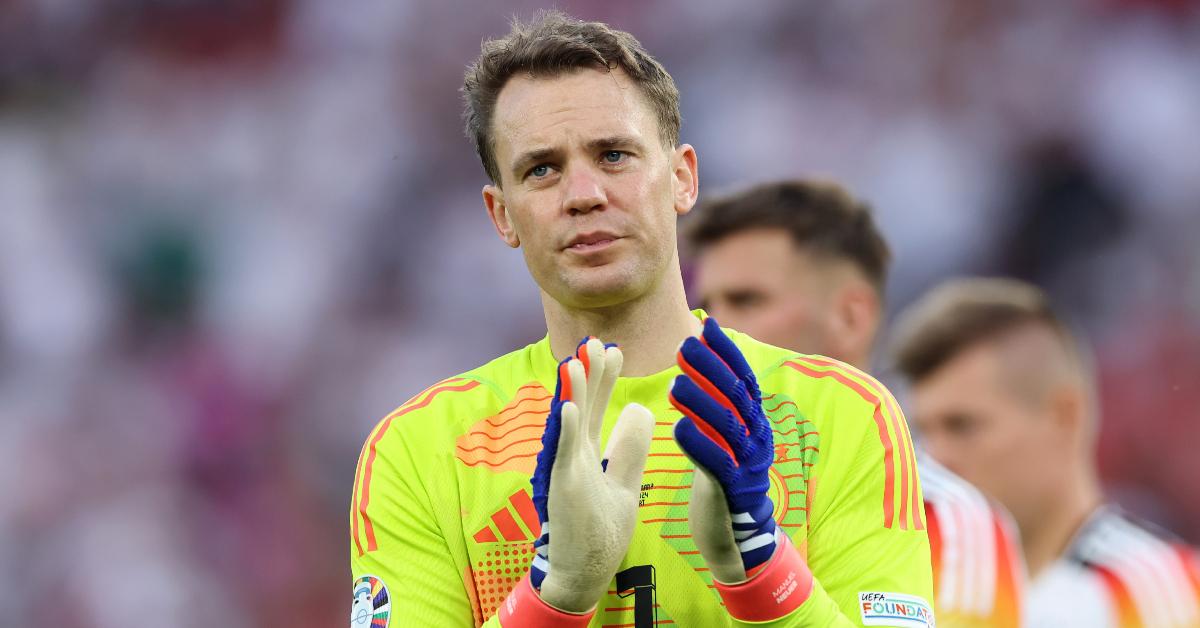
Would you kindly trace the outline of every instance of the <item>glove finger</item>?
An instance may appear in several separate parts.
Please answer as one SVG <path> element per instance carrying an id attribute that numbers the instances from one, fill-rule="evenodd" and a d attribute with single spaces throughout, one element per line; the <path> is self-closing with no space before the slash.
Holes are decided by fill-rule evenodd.
<path id="1" fill-rule="evenodd" d="M 580 350 L 592 336 L 589 336 L 582 339 L 577 345 L 576 352 L 561 360 L 558 364 L 557 378 L 554 393 L 551 404 L 571 399 L 569 386 L 564 392 L 564 386 L 569 385 L 566 366 L 572 359 L 576 359 Z"/>
<path id="2" fill-rule="evenodd" d="M 600 343 L 598 339 L 592 336 L 587 336 L 577 347 L 574 357 L 580 360 L 583 365 L 585 374 L 590 377 L 592 373 L 592 369 L 595 364 L 595 359 L 597 351 L 596 346 L 602 347 L 604 343 Z"/>
<path id="3" fill-rule="evenodd" d="M 753 371 L 738 348 L 721 329 L 715 318 L 709 317 L 705 319 L 701 337 L 701 341 L 717 355 L 738 379 L 742 380 L 752 393 L 757 396 L 757 385 Z"/>
<path id="4" fill-rule="evenodd" d="M 565 376 L 563 380 L 563 401 L 572 401 L 581 412 L 588 407 L 589 401 L 585 369 L 581 361 L 576 358 L 571 358 L 565 366 Z"/>
<path id="5" fill-rule="evenodd" d="M 596 449 L 599 450 L 600 437 L 604 416 L 623 363 L 623 354 L 615 345 L 611 346 L 605 345 L 603 349 L 603 360 L 604 366 L 597 390 L 592 402 L 594 409 L 588 427 L 589 437 L 594 444 Z"/>
<path id="6" fill-rule="evenodd" d="M 707 472 L 719 482 L 726 482 L 730 481 L 735 471 L 735 462 L 729 454 L 712 440 L 698 429 L 697 424 L 692 418 L 684 417 L 675 423 L 674 434 L 676 442 L 697 468 L 702 472 Z"/>
<path id="7" fill-rule="evenodd" d="M 772 464 L 775 456 L 774 433 L 771 421 L 767 419 L 756 423 L 747 439 L 747 448 L 753 452 L 746 460 L 742 461 L 751 468 L 757 470 L 764 470 Z"/>
<path id="8" fill-rule="evenodd" d="M 745 411 L 746 395 L 743 388 L 739 388 L 740 381 L 716 353 L 695 337 L 689 337 L 682 344 L 677 354 L 677 361 L 682 371 L 710 396 L 720 404 L 728 409 L 744 424 L 748 415 Z"/>
<path id="9" fill-rule="evenodd" d="M 557 368 L 554 394 L 551 401 L 551 405 L 553 406 L 563 400 L 563 388 L 567 373 L 565 367 L 572 357 L 567 357 L 560 361 Z"/>
<path id="10" fill-rule="evenodd" d="M 570 384 L 568 365 L 573 358 L 572 356 L 561 361 L 558 366 L 555 393 L 551 404 L 561 404 L 561 402 L 571 400 L 573 396 Z"/>
<path id="11" fill-rule="evenodd" d="M 561 411 L 561 434 L 559 438 L 559 445 L 556 457 L 555 468 L 561 469 L 570 465 L 571 461 L 578 457 L 581 437 L 581 413 L 579 407 L 573 402 L 569 401 L 563 403 Z"/>
<path id="12" fill-rule="evenodd" d="M 669 394 L 669 400 L 674 407 L 687 417 L 695 421 L 698 429 L 725 451 L 737 464 L 741 463 L 746 444 L 745 430 L 734 414 L 715 400 L 691 379 L 682 375 L 676 377 Z"/>
<path id="13" fill-rule="evenodd" d="M 640 404 L 630 403 L 622 411 L 609 437 L 604 456 L 606 461 L 605 474 L 613 482 L 629 491 L 639 492 L 653 434 L 654 418 L 651 412 Z"/>
<path id="14" fill-rule="evenodd" d="M 584 412 L 583 420 L 589 434 L 598 412 L 602 417 L 607 398 L 602 399 L 599 395 L 602 382 L 605 376 L 607 366 L 605 357 L 606 351 L 603 342 L 591 336 L 586 344 L 578 348 L 578 355 L 584 367 L 588 393 L 587 398 L 588 404 L 580 407 Z"/>

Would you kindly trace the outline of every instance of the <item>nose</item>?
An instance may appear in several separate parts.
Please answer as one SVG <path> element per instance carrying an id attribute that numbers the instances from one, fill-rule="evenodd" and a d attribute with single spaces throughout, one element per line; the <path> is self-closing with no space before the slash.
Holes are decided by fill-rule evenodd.
<path id="1" fill-rule="evenodd" d="M 571 215 L 586 213 L 603 207 L 607 202 L 606 194 L 601 183 L 600 173 L 594 172 L 591 168 L 581 167 L 571 169 L 564 173 L 565 181 L 563 188 L 563 210 Z"/>

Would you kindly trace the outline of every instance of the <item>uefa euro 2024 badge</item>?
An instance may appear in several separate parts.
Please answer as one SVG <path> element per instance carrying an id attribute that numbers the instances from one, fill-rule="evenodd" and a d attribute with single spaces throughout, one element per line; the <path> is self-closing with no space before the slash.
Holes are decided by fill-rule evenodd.
<path id="1" fill-rule="evenodd" d="M 355 580 L 352 587 L 353 595 L 353 601 L 350 618 L 350 628 L 387 628 L 390 617 L 390 599 L 387 587 L 379 577 L 364 575 Z"/>

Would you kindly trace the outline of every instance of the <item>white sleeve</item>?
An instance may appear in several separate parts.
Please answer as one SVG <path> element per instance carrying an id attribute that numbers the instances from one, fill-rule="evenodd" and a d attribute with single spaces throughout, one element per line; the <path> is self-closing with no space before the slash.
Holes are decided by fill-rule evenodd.
<path id="1" fill-rule="evenodd" d="M 1082 566 L 1061 560 L 1053 564 L 1031 581 L 1026 600 L 1026 628 L 1117 628 L 1116 617 L 1106 590 L 1099 576 Z"/>

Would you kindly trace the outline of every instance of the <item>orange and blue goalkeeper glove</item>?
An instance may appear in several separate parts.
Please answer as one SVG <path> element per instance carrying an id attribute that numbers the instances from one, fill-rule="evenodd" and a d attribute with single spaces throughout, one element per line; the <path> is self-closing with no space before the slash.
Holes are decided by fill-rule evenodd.
<path id="1" fill-rule="evenodd" d="M 684 374 L 676 377 L 670 392 L 670 403 L 684 415 L 675 425 L 675 440 L 696 466 L 689 505 L 689 523 L 695 544 L 711 570 L 717 590 L 731 616 L 746 622 L 772 621 L 795 611 L 807 600 L 813 589 L 812 572 L 773 519 L 773 504 L 767 493 L 770 487 L 769 470 L 774 460 L 773 429 L 763 410 L 761 394 L 754 373 L 734 343 L 723 333 L 714 318 L 707 318 L 701 336 L 687 338 L 676 355 Z"/>
<path id="2" fill-rule="evenodd" d="M 501 608 L 502 626 L 586 625 L 597 602 L 604 594 L 628 548 L 635 527 L 641 480 L 652 436 L 654 418 L 645 407 L 632 403 L 624 407 L 611 433 L 603 457 L 600 452 L 600 435 L 605 411 L 623 361 L 620 349 L 590 337 L 581 342 L 574 356 L 562 362 L 533 478 L 533 501 L 542 525 L 527 583 L 520 583 Z"/>

